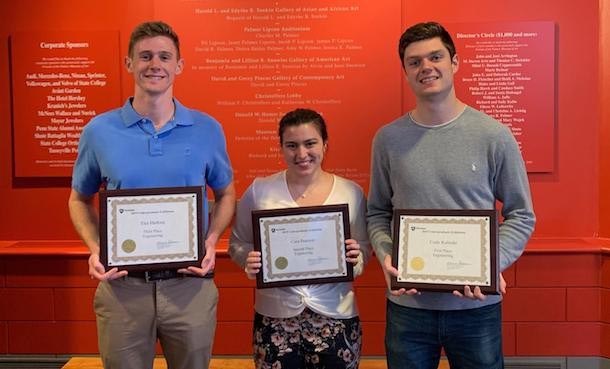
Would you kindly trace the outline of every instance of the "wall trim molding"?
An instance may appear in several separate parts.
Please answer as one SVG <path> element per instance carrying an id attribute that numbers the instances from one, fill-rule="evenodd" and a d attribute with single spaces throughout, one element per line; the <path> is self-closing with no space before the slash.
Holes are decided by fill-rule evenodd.
<path id="1" fill-rule="evenodd" d="M 505 357 L 505 369 L 610 369 L 610 359 L 599 357 L 514 357 Z M 0 355 L 0 369 L 61 369 L 68 361 L 72 357 L 69 355 Z M 234 357 L 232 355 L 220 355 L 225 359 Z M 383 358 L 376 356 L 365 356 L 362 358 Z M 244 358 L 244 355 L 235 355 L 234 358 Z"/>

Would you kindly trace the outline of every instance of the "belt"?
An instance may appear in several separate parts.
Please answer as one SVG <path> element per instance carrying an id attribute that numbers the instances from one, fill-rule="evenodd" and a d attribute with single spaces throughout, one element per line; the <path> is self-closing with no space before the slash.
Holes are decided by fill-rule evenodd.
<path id="1" fill-rule="evenodd" d="M 164 280 L 176 278 L 192 277 L 197 278 L 214 278 L 214 271 L 210 272 L 202 277 L 198 275 L 192 274 L 182 273 L 178 273 L 177 270 L 160 270 L 158 271 L 148 271 L 140 272 L 134 271 L 128 273 L 128 277 L 139 278 L 143 279 L 147 282 L 160 280 Z"/>

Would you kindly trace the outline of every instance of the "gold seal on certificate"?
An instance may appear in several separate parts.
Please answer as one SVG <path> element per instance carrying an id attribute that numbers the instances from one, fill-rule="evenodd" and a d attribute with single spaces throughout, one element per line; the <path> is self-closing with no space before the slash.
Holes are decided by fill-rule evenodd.
<path id="1" fill-rule="evenodd" d="M 252 211 L 254 242 L 254 249 L 261 252 L 262 262 L 261 270 L 257 275 L 257 288 L 262 288 L 349 281 L 353 280 L 353 265 L 347 262 L 345 240 L 350 238 L 348 204 L 290 208 Z"/>
<path id="2" fill-rule="evenodd" d="M 136 242 L 130 239 L 127 239 L 122 242 L 122 250 L 126 253 L 130 253 L 134 252 L 136 248 Z"/>
<path id="3" fill-rule="evenodd" d="M 282 270 L 286 269 L 288 265 L 288 259 L 282 256 L 275 259 L 275 265 L 277 269 Z"/>
<path id="4" fill-rule="evenodd" d="M 397 209 L 394 213 L 394 231 L 392 265 L 397 268 L 399 276 L 391 279 L 392 290 L 401 288 L 445 292 L 456 290 L 462 291 L 465 284 L 472 287 L 477 286 L 485 293 L 497 294 L 499 273 L 497 267 L 498 252 L 497 219 L 496 210 L 441 210 Z"/>
<path id="5" fill-rule="evenodd" d="M 151 271 L 165 269 L 175 269 L 200 265 L 204 252 L 202 238 L 202 217 L 203 187 L 174 187 L 170 188 L 137 189 L 100 191 L 100 260 L 106 268 L 116 267 L 120 270 L 137 271 Z"/>

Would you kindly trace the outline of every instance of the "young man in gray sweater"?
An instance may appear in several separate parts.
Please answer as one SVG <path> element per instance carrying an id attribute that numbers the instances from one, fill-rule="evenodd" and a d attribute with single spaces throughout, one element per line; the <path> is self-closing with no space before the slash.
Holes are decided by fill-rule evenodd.
<path id="1" fill-rule="evenodd" d="M 416 98 L 416 106 L 412 111 L 380 129 L 374 138 L 372 152 L 372 168 L 367 216 L 369 236 L 388 282 L 386 326 L 386 350 L 389 369 L 422 369 L 437 368 L 442 347 L 453 369 L 488 369 L 503 368 L 501 325 L 501 295 L 484 295 L 478 287 L 466 286 L 451 293 L 419 291 L 413 289 L 390 290 L 389 285 L 390 276 L 397 276 L 399 271 L 391 265 L 393 209 L 494 209 L 497 201 L 501 202 L 504 221 L 499 226 L 499 254 L 498 267 L 501 272 L 511 265 L 522 253 L 534 227 L 535 221 L 526 171 L 518 145 L 508 128 L 485 114 L 466 105 L 455 96 L 454 75 L 458 70 L 459 63 L 454 44 L 448 32 L 437 22 L 417 24 L 407 29 L 400 39 L 399 53 L 408 83 Z M 502 278 L 500 285 L 503 291 L 505 283 Z"/>

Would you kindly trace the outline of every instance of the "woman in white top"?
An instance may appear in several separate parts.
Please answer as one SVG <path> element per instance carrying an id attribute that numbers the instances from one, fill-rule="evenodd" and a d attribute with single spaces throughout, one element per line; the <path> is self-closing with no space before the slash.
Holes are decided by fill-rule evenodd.
<path id="1" fill-rule="evenodd" d="M 232 259 L 244 269 L 249 278 L 253 279 L 261 267 L 261 253 L 253 251 L 253 237 L 251 211 L 255 210 L 338 204 L 347 203 L 349 207 L 350 228 L 352 239 L 346 240 L 346 260 L 354 265 L 354 276 L 361 274 L 370 252 L 365 220 L 365 200 L 362 190 L 356 183 L 324 171 L 321 166 L 328 143 L 326 125 L 323 118 L 315 111 L 307 109 L 297 109 L 286 114 L 280 121 L 279 134 L 281 150 L 288 169 L 267 177 L 255 179 L 238 203 L 235 224 L 232 231 L 229 250 Z M 351 281 L 344 282 L 261 289 L 256 289 L 255 312 L 253 334 L 254 359 L 256 368 L 357 368 L 359 363 L 362 331 Z"/>

